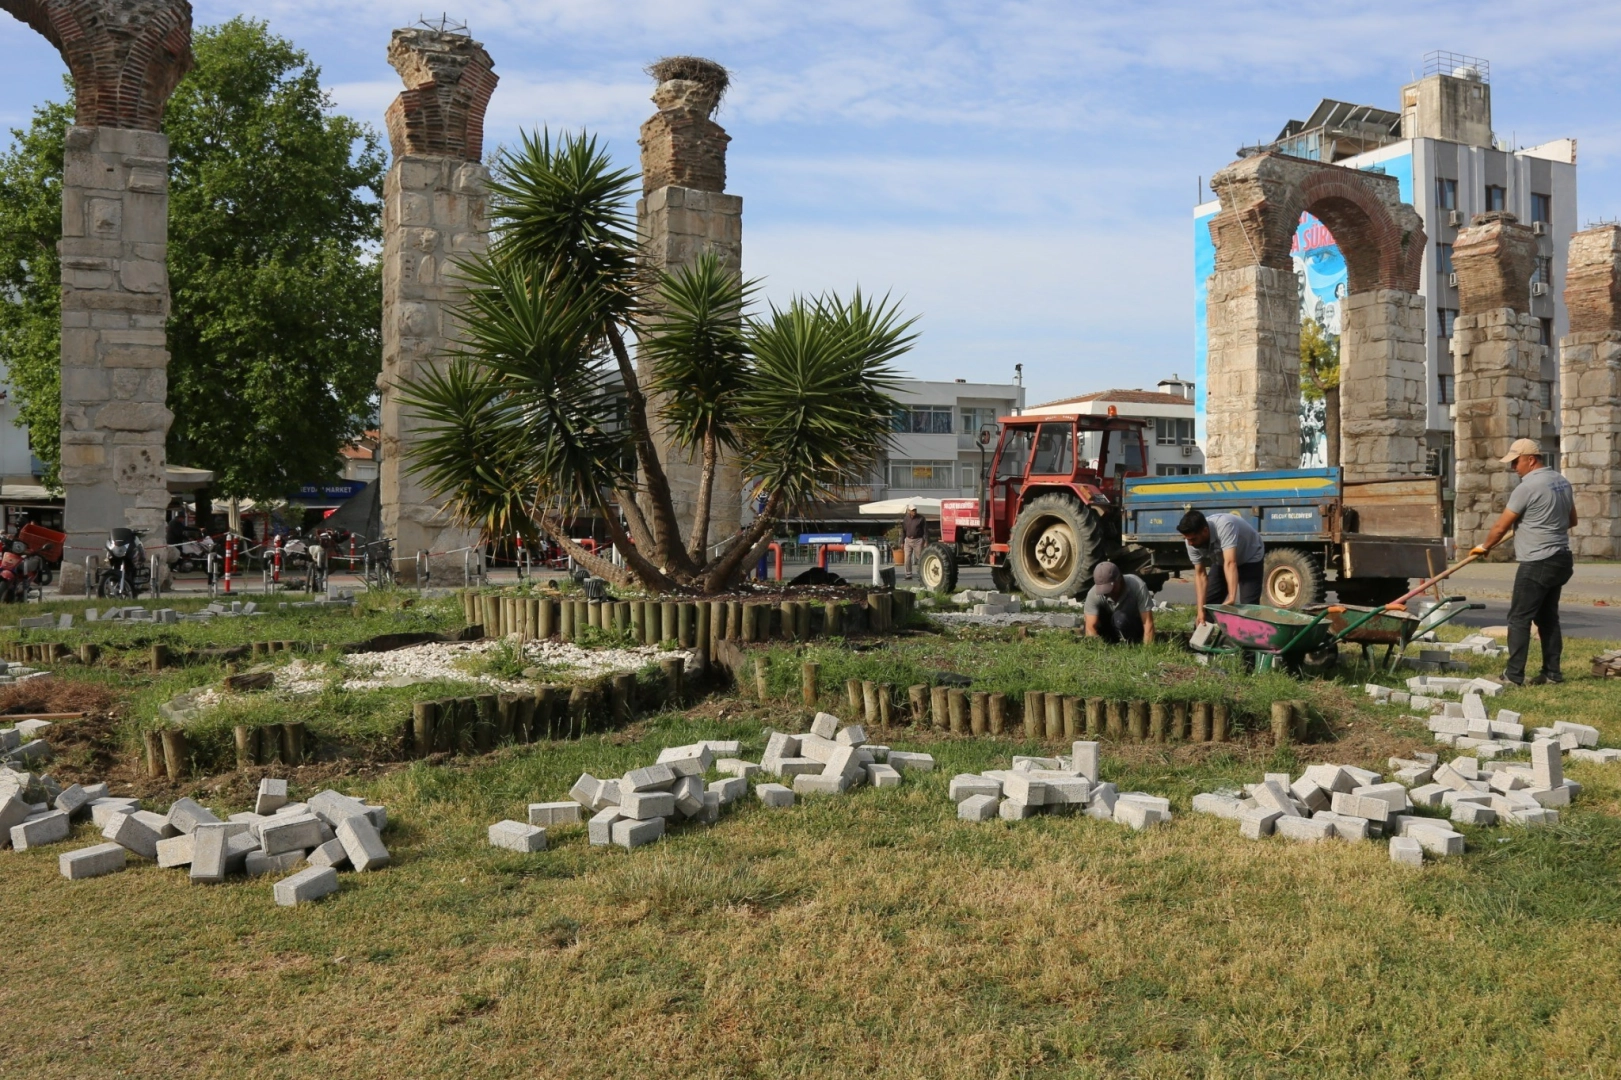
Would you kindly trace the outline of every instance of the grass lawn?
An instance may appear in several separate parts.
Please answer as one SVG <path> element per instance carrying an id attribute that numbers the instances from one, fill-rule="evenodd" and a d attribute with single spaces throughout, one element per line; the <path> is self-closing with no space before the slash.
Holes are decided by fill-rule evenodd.
<path id="1" fill-rule="evenodd" d="M 750 799 L 711 828 L 685 827 L 637 852 L 588 848 L 583 825 L 552 828 L 548 852 L 525 857 L 487 847 L 484 829 L 533 801 L 561 799 L 580 771 L 608 777 L 652 760 L 658 748 L 702 737 L 739 738 L 757 759 L 765 725 L 798 730 L 806 710 L 729 696 L 578 742 L 507 748 L 485 757 L 360 768 L 340 781 L 327 764 L 292 771 L 295 796 L 330 785 L 388 803 L 393 866 L 367 875 L 344 874 L 338 895 L 294 910 L 273 907 L 270 878 L 205 887 L 136 859 L 125 873 L 77 883 L 57 876 L 58 847 L 0 854 L 0 898 L 11 940 L 0 998 L 6 1029 L 0 1076 L 83 1076 L 1034 1077 L 1616 1075 L 1621 1051 L 1621 766 L 1566 765 L 1586 790 L 1554 829 L 1468 828 L 1469 852 L 1415 872 L 1389 864 L 1385 843 L 1302 845 L 1241 840 L 1235 823 L 1188 813 L 1193 793 L 1325 759 L 1382 769 L 1387 755 L 1428 743 L 1421 725 L 1360 698 L 1354 670 L 1342 681 L 1288 686 L 1332 720 L 1337 743 L 1275 750 L 1252 735 L 1230 745 L 1105 745 L 1104 778 L 1172 797 L 1177 820 L 1145 834 L 1076 816 L 976 824 L 958 823 L 945 789 L 953 773 L 996 767 L 1037 744 L 893 728 L 892 745 L 931 750 L 940 765 L 897 790 L 857 792 L 772 811 Z M 817 646 L 830 703 L 847 676 L 918 682 L 915 672 L 963 671 L 982 689 L 1113 693 L 1117 682 L 1172 701 L 1168 688 L 1204 679 L 1238 704 L 1268 698 L 1266 680 L 1184 671 L 1185 658 L 1145 653 L 1130 663 L 1053 633 L 1030 638 L 959 633 L 858 652 Z M 1564 687 L 1512 691 L 1496 701 L 1537 724 L 1570 718 L 1599 725 L 1606 745 L 1621 745 L 1621 693 L 1583 677 Z M 255 774 L 197 780 L 188 791 L 220 810 L 241 810 Z M 781 649 L 771 666 L 774 691 L 789 695 L 798 658 Z M 1600 642 L 1570 641 L 1566 671 L 1581 672 Z M 132 670 L 115 690 L 127 700 L 152 692 Z M 76 828 L 73 847 L 98 841 L 88 823 Z"/>

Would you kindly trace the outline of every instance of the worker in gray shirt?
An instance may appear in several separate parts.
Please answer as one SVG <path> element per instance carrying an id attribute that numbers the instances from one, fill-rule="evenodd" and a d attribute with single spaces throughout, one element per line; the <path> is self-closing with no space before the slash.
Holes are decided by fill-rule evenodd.
<path id="1" fill-rule="evenodd" d="M 1524 685 L 1532 622 L 1537 626 L 1542 648 L 1542 669 L 1534 684 L 1564 682 L 1561 672 L 1562 638 L 1558 607 L 1562 589 L 1574 572 L 1568 532 L 1577 522 L 1572 485 L 1561 474 L 1543 464 L 1540 443 L 1524 438 L 1516 440 L 1500 462 L 1511 465 L 1521 480 L 1508 499 L 1506 507 L 1481 544 L 1472 549 L 1471 554 L 1484 555 L 1503 540 L 1511 528 L 1515 531 L 1515 554 L 1518 563 L 1507 620 L 1509 657 L 1503 679 L 1516 685 Z"/>
<path id="2" fill-rule="evenodd" d="M 1258 532 L 1244 519 L 1229 513 L 1206 514 L 1190 508 L 1179 521 L 1176 529 L 1184 538 L 1189 559 L 1193 563 L 1196 595 L 1196 623 L 1204 624 L 1206 604 L 1258 604 L 1261 595 L 1265 549 Z"/>
<path id="3" fill-rule="evenodd" d="M 1094 585 L 1088 592 L 1083 608 L 1086 636 L 1099 638 L 1109 643 L 1143 644 L 1153 642 L 1155 633 L 1151 598 L 1145 582 L 1139 576 L 1122 573 L 1117 565 L 1111 562 L 1102 562 L 1094 570 Z"/>

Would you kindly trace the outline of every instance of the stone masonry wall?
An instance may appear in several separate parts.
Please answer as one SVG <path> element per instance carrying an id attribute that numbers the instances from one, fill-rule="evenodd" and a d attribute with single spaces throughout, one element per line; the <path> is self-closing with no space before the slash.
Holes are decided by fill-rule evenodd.
<path id="1" fill-rule="evenodd" d="M 148 543 L 160 544 L 168 497 L 164 440 L 173 418 L 166 406 L 168 353 L 165 330 L 170 301 L 166 268 L 168 139 L 160 133 L 112 127 L 72 127 L 66 141 L 61 258 L 62 287 L 61 476 L 65 491 L 65 529 L 71 550 L 62 567 L 63 592 L 83 591 L 83 554 L 100 548 L 111 526 L 148 530 Z"/>
<path id="2" fill-rule="evenodd" d="M 1546 347 L 1540 344 L 1541 325 L 1535 317 L 1506 307 L 1456 318 L 1452 343 L 1457 394 L 1454 425 L 1455 489 L 1454 535 L 1461 551 L 1480 542 L 1502 510 L 1518 479 L 1512 469 L 1499 461 L 1516 438 L 1539 438 L 1541 431 L 1537 385 Z M 1492 553 L 1495 561 L 1512 557 L 1509 545 Z"/>
<path id="3" fill-rule="evenodd" d="M 1207 471 L 1214 472 L 1293 468 L 1299 465 L 1299 355 L 1298 286 L 1294 273 L 1262 266 L 1249 266 L 1213 273 L 1208 288 L 1207 438 L 1206 453 Z"/>
<path id="4" fill-rule="evenodd" d="M 1347 480 L 1371 480 L 1423 475 L 1425 468 L 1423 441 L 1426 429 L 1425 401 L 1425 302 L 1422 296 L 1401 290 L 1383 289 L 1350 295 L 1345 303 L 1343 317 L 1340 407 L 1341 415 L 1341 463 Z"/>
<path id="5" fill-rule="evenodd" d="M 1578 523 L 1571 533 L 1572 547 L 1578 557 L 1621 559 L 1621 226 L 1607 225 L 1578 232 L 1572 238 L 1564 293 L 1572 332 L 1561 341 L 1560 376 L 1562 422 L 1561 469 L 1575 489 Z"/>

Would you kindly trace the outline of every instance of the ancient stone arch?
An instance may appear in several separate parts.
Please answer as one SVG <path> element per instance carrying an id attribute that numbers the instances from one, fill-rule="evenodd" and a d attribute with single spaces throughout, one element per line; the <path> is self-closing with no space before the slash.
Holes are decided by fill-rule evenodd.
<path id="1" fill-rule="evenodd" d="M 1217 264 L 1208 289 L 1207 463 L 1214 472 L 1297 467 L 1299 460 L 1299 295 L 1289 250 L 1302 213 L 1311 212 L 1331 231 L 1347 263 L 1348 290 L 1341 343 L 1341 462 L 1350 480 L 1422 474 L 1425 421 L 1423 300 L 1417 293 L 1426 238 L 1417 211 L 1400 200 L 1399 186 L 1393 177 L 1265 152 L 1242 160 L 1214 175 L 1210 185 L 1223 205 L 1210 224 Z"/>
<path id="2" fill-rule="evenodd" d="M 389 63 L 399 72 L 406 87 L 385 112 L 394 161 L 385 179 L 383 277 L 383 367 L 379 378 L 381 459 L 379 477 L 382 532 L 393 541 L 398 576 L 415 581 L 418 552 L 428 552 L 433 574 L 460 573 L 464 547 L 477 542 L 477 534 L 450 523 L 443 507 L 407 469 L 406 453 L 421 422 L 401 402 L 403 384 L 446 362 L 458 335 L 453 313 L 459 298 L 455 267 L 457 260 L 484 253 L 488 244 L 487 171 L 481 162 L 485 111 L 498 80 L 484 46 L 463 33 L 415 28 L 394 31 L 388 50 Z"/>
<path id="3" fill-rule="evenodd" d="M 1574 233 L 1570 244 L 1564 296 L 1571 328 L 1561 343 L 1560 363 L 1561 425 L 1560 467 L 1574 487 L 1579 521 L 1570 536 L 1576 557 L 1621 559 L 1621 225 L 1608 224 Z"/>
<path id="4" fill-rule="evenodd" d="M 65 493 L 64 519 L 70 550 L 61 570 L 63 592 L 83 591 L 83 553 L 100 550 L 109 527 L 145 529 L 158 544 L 167 504 L 165 437 L 173 418 L 167 407 L 166 323 L 170 302 L 166 264 L 169 143 L 159 128 L 166 100 L 192 63 L 190 43 L 192 11 L 186 0 L 0 0 L 0 6 L 44 35 L 60 51 L 76 82 L 76 121 L 65 142 L 61 265 L 61 480 Z"/>

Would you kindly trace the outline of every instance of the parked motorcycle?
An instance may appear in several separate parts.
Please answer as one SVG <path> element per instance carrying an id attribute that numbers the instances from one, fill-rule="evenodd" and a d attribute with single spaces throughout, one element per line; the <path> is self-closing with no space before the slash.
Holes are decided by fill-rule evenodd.
<path id="1" fill-rule="evenodd" d="M 175 546 L 178 556 L 173 568 L 177 573 L 190 573 L 207 569 L 208 555 L 215 550 L 215 543 L 211 537 L 204 535 L 200 539 L 183 542 Z"/>
<path id="2" fill-rule="evenodd" d="M 105 545 L 106 565 L 98 574 L 98 595 L 104 598 L 138 598 L 142 591 L 149 588 L 151 575 L 141 538 L 142 533 L 126 528 L 113 528 Z"/>
<path id="3" fill-rule="evenodd" d="M 44 588 L 45 561 L 41 556 L 31 552 L 28 544 L 21 540 L 7 540 L 0 555 L 0 603 L 26 602 L 31 591 Z"/>

